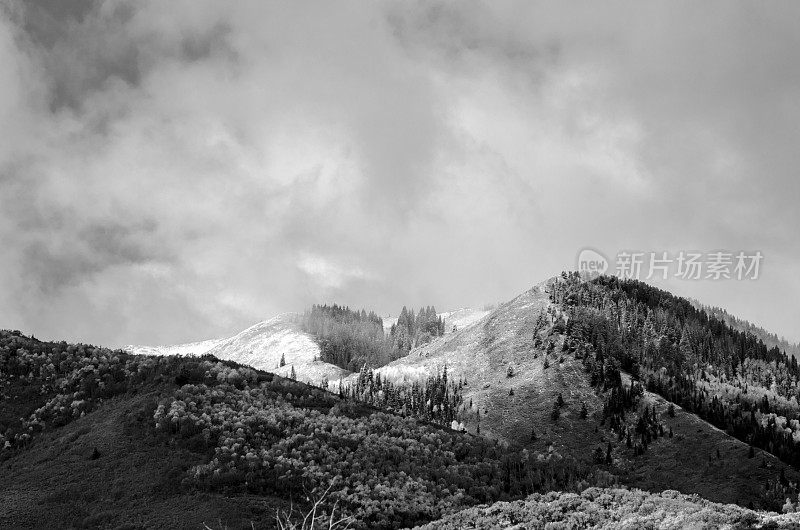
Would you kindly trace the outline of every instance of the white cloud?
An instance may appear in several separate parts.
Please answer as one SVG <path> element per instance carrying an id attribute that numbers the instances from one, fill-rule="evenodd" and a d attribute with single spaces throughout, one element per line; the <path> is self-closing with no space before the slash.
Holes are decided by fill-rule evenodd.
<path id="1" fill-rule="evenodd" d="M 362 280 L 376 278 L 373 274 L 368 273 L 358 266 L 348 266 L 338 263 L 330 258 L 312 254 L 305 254 L 298 259 L 297 264 L 298 268 L 306 274 L 322 289 L 340 289 L 346 285 L 349 280 L 355 279 Z"/>
<path id="2" fill-rule="evenodd" d="M 561 5 L 557 8 L 521 3 L 412 4 L 394 3 L 126 2 L 58 4 L 58 12 L 20 1 L 0 14 L 0 125 L 8 134 L 0 146 L 0 322 L 43 336 L 118 344 L 178 342 L 227 334 L 270 315 L 330 300 L 394 313 L 403 305 L 435 304 L 443 309 L 508 298 L 546 276 L 572 266 L 577 249 L 589 245 L 612 253 L 621 248 L 757 248 L 781 261 L 757 291 L 734 286 L 719 292 L 704 287 L 716 305 L 740 306 L 745 292 L 763 324 L 791 337 L 800 312 L 790 303 L 800 292 L 779 279 L 800 272 L 793 230 L 800 220 L 795 204 L 800 80 L 796 67 L 796 7 L 768 10 L 731 4 Z M 81 9 L 80 17 L 67 17 L 71 5 Z"/>

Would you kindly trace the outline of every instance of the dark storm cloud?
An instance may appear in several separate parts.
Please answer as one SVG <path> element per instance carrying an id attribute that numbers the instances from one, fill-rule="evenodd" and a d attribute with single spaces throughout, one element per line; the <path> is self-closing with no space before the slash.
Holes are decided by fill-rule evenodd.
<path id="1" fill-rule="evenodd" d="M 23 269 L 25 276 L 39 286 L 44 294 L 58 296 L 63 287 L 79 285 L 82 280 L 115 265 L 127 265 L 155 261 L 163 256 L 146 248 L 148 245 L 137 236 L 147 237 L 153 234 L 155 226 L 148 226 L 133 228 L 114 224 L 110 221 L 106 224 L 88 227 L 79 231 L 75 240 L 56 246 L 42 240 L 31 241 L 23 250 Z"/>
<path id="2" fill-rule="evenodd" d="M 578 248 L 664 250 L 696 248 L 762 249 L 770 269 L 756 286 L 701 283 L 666 285 L 797 338 L 800 251 L 792 234 L 800 219 L 796 206 L 800 101 L 798 10 L 793 4 L 679 3 L 380 2 L 376 3 L 122 1 L 14 2 L 0 11 L 0 121 L 8 135 L 0 149 L 0 321 L 43 336 L 119 344 L 169 342 L 205 338 L 232 332 L 254 321 L 320 301 L 336 301 L 394 313 L 403 305 L 435 304 L 442 309 L 504 299 L 565 268 L 571 268 Z"/>

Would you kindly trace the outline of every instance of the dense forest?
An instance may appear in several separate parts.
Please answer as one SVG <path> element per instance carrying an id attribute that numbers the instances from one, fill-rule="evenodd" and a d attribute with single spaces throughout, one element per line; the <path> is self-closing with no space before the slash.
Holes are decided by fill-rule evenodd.
<path id="1" fill-rule="evenodd" d="M 768 347 L 751 333 L 735 329 L 684 299 L 638 281 L 604 277 L 585 282 L 575 273 L 564 273 L 551 287 L 550 298 L 563 310 L 555 319 L 555 326 L 563 328 L 570 348 L 582 355 L 594 382 L 612 390 L 611 397 L 607 399 L 607 413 L 616 423 L 632 403 L 621 386 L 620 371 L 628 372 L 648 389 L 692 412 L 746 443 L 765 450 L 796 467 L 800 467 L 800 413 L 798 406 L 800 395 L 800 372 L 796 359 L 775 347 Z M 662 434 L 658 419 L 653 417 L 648 421 L 645 414 L 640 420 L 634 442 L 646 447 L 648 437 Z"/>
<path id="2" fill-rule="evenodd" d="M 407 353 L 414 347 L 429 342 L 433 338 L 444 334 L 444 320 L 438 316 L 434 307 L 430 306 L 421 309 L 415 314 L 413 308 L 409 310 L 404 306 L 399 315 L 397 323 L 391 325 L 390 336 L 399 349 Z"/>
<path id="3" fill-rule="evenodd" d="M 363 367 L 374 368 L 382 366 L 407 354 L 412 347 L 425 343 L 444 333 L 444 323 L 432 306 L 421 308 L 417 313 L 412 309 L 402 308 L 397 322 L 390 327 L 389 334 L 385 332 L 383 319 L 373 312 L 353 310 L 345 306 L 327 305 L 314 305 L 299 318 L 299 323 L 302 330 L 312 335 L 320 346 L 322 360 L 353 372 L 359 372 Z"/>
<path id="4" fill-rule="evenodd" d="M 386 337 L 382 318 L 372 312 L 351 310 L 347 306 L 332 305 L 315 305 L 300 317 L 300 328 L 313 336 L 320 346 L 322 360 L 350 371 L 358 371 L 363 366 L 374 367 L 381 366 L 399 357 L 402 352 Z"/>

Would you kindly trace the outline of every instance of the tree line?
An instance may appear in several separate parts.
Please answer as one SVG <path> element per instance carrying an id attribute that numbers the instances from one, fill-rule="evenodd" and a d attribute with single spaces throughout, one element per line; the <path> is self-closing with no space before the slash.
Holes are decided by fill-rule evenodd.
<path id="1" fill-rule="evenodd" d="M 382 318 L 372 311 L 350 309 L 348 306 L 326 305 L 314 305 L 300 316 L 299 321 L 300 328 L 314 337 L 320 347 L 322 360 L 353 372 L 359 372 L 362 367 L 377 368 L 406 355 L 414 347 L 427 342 L 444 333 L 444 321 L 437 314 L 433 306 L 421 307 L 418 312 L 403 307 L 397 322 L 392 325 L 387 334 Z"/>

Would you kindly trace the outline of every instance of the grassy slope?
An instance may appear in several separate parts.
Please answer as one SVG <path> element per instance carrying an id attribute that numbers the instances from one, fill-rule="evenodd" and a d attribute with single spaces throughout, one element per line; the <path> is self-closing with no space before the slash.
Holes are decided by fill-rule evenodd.
<path id="1" fill-rule="evenodd" d="M 798 473 L 769 453 L 755 449 L 755 458 L 748 458 L 749 446 L 675 405 L 675 418 L 667 416 L 668 401 L 647 391 L 645 398 L 648 403 L 655 406 L 666 426 L 672 426 L 674 438 L 661 438 L 642 455 L 635 458 L 623 458 L 618 463 L 619 471 L 625 482 L 634 487 L 650 490 L 664 489 L 665 485 L 685 493 L 697 493 L 713 501 L 748 505 L 751 500 L 758 506 L 755 498 L 760 487 L 769 479 L 774 479 L 780 469 L 784 469 L 787 476 L 793 480 L 798 480 Z M 721 458 L 717 458 L 718 449 Z"/>
<path id="2" fill-rule="evenodd" d="M 380 370 L 395 380 L 440 370 L 446 363 L 452 378 L 467 377 L 468 384 L 464 389 L 465 403 L 472 399 L 481 413 L 480 434 L 525 445 L 538 451 L 546 450 L 551 445 L 558 452 L 588 459 L 597 446 L 604 448 L 609 440 L 614 446 L 614 465 L 609 469 L 629 485 L 654 490 L 674 489 L 686 493 L 696 493 L 713 501 L 726 503 L 757 504 L 761 485 L 783 468 L 790 479 L 797 480 L 800 474 L 768 454 L 759 451 L 754 459 L 747 459 L 748 447 L 692 414 L 686 413 L 676 406 L 676 418 L 667 418 L 667 403 L 661 398 L 648 393 L 643 403 L 656 404 L 666 429 L 671 425 L 676 437 L 657 439 L 642 456 L 635 457 L 616 436 L 601 424 L 603 399 L 590 385 L 581 361 L 565 353 L 563 363 L 558 362 L 561 355 L 559 338 L 554 352 L 549 355 L 549 368 L 544 368 L 544 349 L 534 349 L 532 338 L 539 314 L 551 305 L 541 284 L 496 309 L 476 324 L 440 338 Z M 566 403 L 558 422 L 550 418 L 554 402 L 560 391 Z M 579 417 L 581 402 L 586 402 L 590 416 L 584 420 Z M 477 424 L 473 415 L 466 423 L 468 431 L 475 432 Z M 515 375 L 509 378 L 506 373 L 509 364 L 514 368 Z M 537 440 L 531 441 L 531 429 L 536 431 Z M 723 458 L 716 459 L 717 448 Z M 629 422 L 636 418 L 632 411 Z M 508 395 L 512 387 L 515 395 Z"/>
<path id="3" fill-rule="evenodd" d="M 153 388 L 137 395 L 122 396 L 109 400 L 92 413 L 61 428 L 38 435 L 33 444 L 0 464 L 0 528 L 202 528 L 203 523 L 218 529 L 221 523 L 229 528 L 251 528 L 251 521 L 255 521 L 258 528 L 273 527 L 276 507 L 286 508 L 284 501 L 268 497 L 229 497 L 213 494 L 180 492 L 180 483 L 185 469 L 204 460 L 204 456 L 186 449 L 168 445 L 144 425 L 150 421 L 157 396 L 172 390 L 171 385 L 164 385 L 159 389 Z M 99 452 L 100 458 L 91 459 L 95 447 Z"/>

